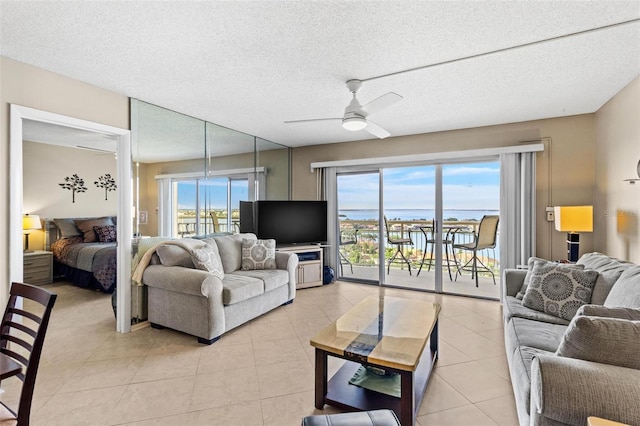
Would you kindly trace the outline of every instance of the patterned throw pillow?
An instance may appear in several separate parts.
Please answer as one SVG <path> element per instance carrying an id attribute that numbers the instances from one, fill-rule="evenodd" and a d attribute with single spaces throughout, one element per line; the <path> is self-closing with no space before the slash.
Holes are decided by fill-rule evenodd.
<path id="1" fill-rule="evenodd" d="M 527 263 L 528 268 L 524 281 L 520 290 L 515 297 L 520 300 L 522 300 L 526 292 L 528 286 L 531 280 L 532 273 L 534 266 L 538 265 L 547 264 L 556 264 L 558 263 L 536 257 L 530 257 Z M 567 267 L 580 269 L 584 269 L 586 267 L 584 265 L 570 264 L 563 264 L 563 266 Z"/>
<path id="2" fill-rule="evenodd" d="M 106 225 L 104 226 L 94 226 L 93 229 L 97 237 L 99 242 L 108 243 L 117 242 L 117 227 L 114 225 Z"/>
<path id="3" fill-rule="evenodd" d="M 275 252 L 275 248 L 276 244 L 274 239 L 263 240 L 243 239 L 242 246 L 242 259 L 241 270 L 276 269 Z"/>
<path id="4" fill-rule="evenodd" d="M 579 307 L 590 302 L 592 292 L 599 272 L 591 270 L 583 270 L 565 266 L 561 264 L 535 264 L 531 274 L 531 279 L 523 299 L 523 306 L 571 321 Z"/>
<path id="5" fill-rule="evenodd" d="M 208 243 L 201 247 L 192 249 L 191 256 L 193 263 L 197 269 L 204 270 L 210 272 L 222 280 L 224 277 L 224 272 L 217 245 L 213 243 Z"/>

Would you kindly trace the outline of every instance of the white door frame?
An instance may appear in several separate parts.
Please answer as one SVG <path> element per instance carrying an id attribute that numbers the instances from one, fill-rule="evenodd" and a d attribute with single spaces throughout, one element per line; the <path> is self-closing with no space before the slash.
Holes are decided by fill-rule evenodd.
<path id="1" fill-rule="evenodd" d="M 120 183 L 118 190 L 118 210 L 117 233 L 118 237 L 117 254 L 117 305 L 116 326 L 117 332 L 126 333 L 131 332 L 131 288 L 130 283 L 131 265 L 132 211 L 133 201 L 131 183 L 132 176 L 131 165 L 131 139 L 129 130 L 17 105 L 10 104 L 10 115 L 9 216 L 9 282 L 1 290 L 6 301 L 8 298 L 10 282 L 23 282 L 22 210 L 23 202 L 23 123 L 25 119 L 110 135 L 117 139 L 117 176 Z"/>

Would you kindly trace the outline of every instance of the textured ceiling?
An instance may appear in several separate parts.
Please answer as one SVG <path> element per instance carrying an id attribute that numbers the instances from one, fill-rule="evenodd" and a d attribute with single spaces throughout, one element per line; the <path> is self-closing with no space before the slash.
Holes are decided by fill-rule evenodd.
<path id="1" fill-rule="evenodd" d="M 348 132 L 337 122 L 283 124 L 285 120 L 341 116 L 351 97 L 344 84 L 347 79 L 367 79 L 407 69 L 454 60 L 631 20 L 636 22 L 392 76 L 365 81 L 358 95 L 362 104 L 392 90 L 405 99 L 371 118 L 394 136 L 448 130 L 594 112 L 640 73 L 640 1 L 541 2 L 537 1 L 376 2 L 293 1 L 247 2 L 234 1 L 92 2 L 0 2 L 1 52 L 4 56 L 139 99 L 288 146 L 297 146 L 372 138 L 366 131 Z"/>

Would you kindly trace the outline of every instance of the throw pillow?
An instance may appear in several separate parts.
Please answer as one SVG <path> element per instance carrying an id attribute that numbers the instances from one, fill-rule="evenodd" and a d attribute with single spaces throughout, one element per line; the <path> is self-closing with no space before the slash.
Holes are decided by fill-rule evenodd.
<path id="1" fill-rule="evenodd" d="M 224 272 L 217 245 L 209 243 L 199 248 L 192 249 L 191 257 L 194 265 L 198 269 L 207 271 L 213 274 L 222 280 L 224 277 Z"/>
<path id="2" fill-rule="evenodd" d="M 243 239 L 242 246 L 242 262 L 241 269 L 244 270 L 271 269 L 276 269 L 275 252 L 275 246 L 276 244 L 274 239 L 261 240 Z"/>
<path id="3" fill-rule="evenodd" d="M 76 236 L 80 236 L 84 234 L 77 228 L 75 223 L 73 219 L 60 218 L 60 219 L 55 218 L 53 220 L 60 233 L 61 238 L 68 238 Z"/>
<path id="4" fill-rule="evenodd" d="M 576 316 L 569 325 L 556 352 L 556 355 L 636 369 L 640 369 L 640 358 L 638 354 L 640 350 L 640 321 L 632 321 L 620 319 L 584 316 Z"/>
<path id="5" fill-rule="evenodd" d="M 592 291 L 598 276 L 598 271 L 586 271 L 572 267 L 568 267 L 561 264 L 540 264 L 536 262 L 531 275 L 531 279 L 523 299 L 523 306 L 565 319 L 569 321 L 574 317 L 578 308 L 582 305 L 590 302 Z"/>
<path id="6" fill-rule="evenodd" d="M 613 270 L 611 271 L 598 271 L 599 275 L 597 279 L 593 290 L 591 302 L 592 304 L 603 305 L 607 297 L 613 286 L 619 278 L 622 272 L 621 270 Z"/>
<path id="7" fill-rule="evenodd" d="M 604 303 L 604 306 L 613 307 L 640 308 L 640 265 L 636 265 L 625 270 L 620 276 L 611 289 Z"/>
<path id="8" fill-rule="evenodd" d="M 107 225 L 105 226 L 94 226 L 93 229 L 97 237 L 99 242 L 108 243 L 117 242 L 117 227 L 114 225 Z"/>
<path id="9" fill-rule="evenodd" d="M 610 318 L 625 319 L 633 321 L 640 321 L 640 309 L 622 308 L 612 308 L 599 305 L 589 304 L 580 307 L 575 315 L 577 316 L 605 317 Z"/>
<path id="10" fill-rule="evenodd" d="M 544 259 L 531 256 L 527 263 L 528 269 L 522 286 L 520 290 L 515 297 L 520 300 L 522 300 L 526 292 L 528 286 L 531 280 L 531 276 L 533 268 L 537 264 L 541 265 L 546 264 L 550 264 L 554 265 L 558 262 L 554 262 Z M 566 264 L 562 264 L 567 267 L 572 267 L 580 269 L 584 269 L 584 265 Z"/>
<path id="11" fill-rule="evenodd" d="M 78 229 L 83 233 L 84 241 L 85 243 L 98 241 L 97 236 L 93 228 L 95 226 L 103 226 L 114 225 L 110 217 L 105 217 L 103 218 L 84 220 L 75 220 L 75 223 Z"/>

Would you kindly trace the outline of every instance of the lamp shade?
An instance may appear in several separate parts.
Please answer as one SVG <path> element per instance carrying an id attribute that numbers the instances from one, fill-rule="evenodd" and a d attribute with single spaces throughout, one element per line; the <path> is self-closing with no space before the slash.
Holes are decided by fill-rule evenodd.
<path id="1" fill-rule="evenodd" d="M 593 232 L 593 206 L 554 206 L 555 224 L 555 229 L 564 232 Z"/>
<path id="2" fill-rule="evenodd" d="M 23 216 L 22 226 L 23 230 L 31 230 L 42 229 L 42 227 L 40 219 L 38 215 L 29 215 L 27 214 Z"/>

